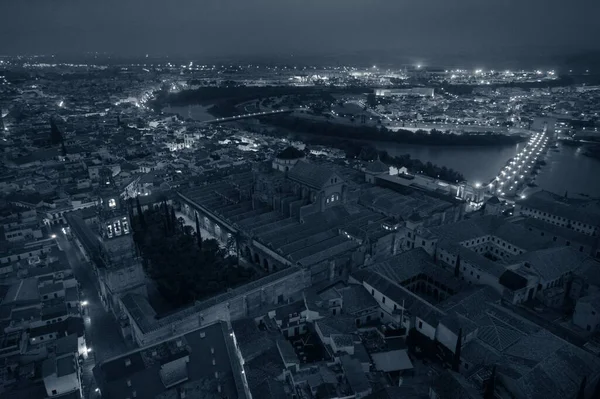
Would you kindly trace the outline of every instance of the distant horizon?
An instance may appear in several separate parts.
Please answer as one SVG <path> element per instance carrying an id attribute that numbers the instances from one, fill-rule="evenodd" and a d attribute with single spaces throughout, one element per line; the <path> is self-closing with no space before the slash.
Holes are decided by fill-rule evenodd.
<path id="1" fill-rule="evenodd" d="M 5 17 L 0 25 L 0 54 L 57 54 L 73 56 L 89 52 L 107 53 L 123 56 L 141 56 L 146 54 L 197 59 L 237 59 L 270 58 L 287 60 L 293 58 L 323 59 L 332 63 L 385 64 L 426 63 L 487 68 L 500 68 L 523 65 L 533 68 L 556 68 L 572 55 L 600 51 L 599 1 L 584 0 L 585 4 L 575 4 L 559 0 L 504 0 L 500 2 L 484 2 L 480 0 L 345 0 L 312 0 L 292 1 L 270 0 L 179 0 L 175 2 L 164 0 L 105 0 L 101 2 L 28 0 L 0 2 L 0 14 Z"/>
<path id="2" fill-rule="evenodd" d="M 549 53 L 542 55 L 536 51 L 537 55 L 509 56 L 496 55 L 485 57 L 466 54 L 444 54 L 428 56 L 406 55 L 389 51 L 365 51 L 345 52 L 334 54 L 327 53 L 285 54 L 276 53 L 219 55 L 142 53 L 134 54 L 128 54 L 109 52 L 61 52 L 45 54 L 34 53 L 24 54 L 0 54 L 0 58 L 13 58 L 18 57 L 48 59 L 53 57 L 62 62 L 91 59 L 96 57 L 101 62 L 111 60 L 130 60 L 141 61 L 146 59 L 151 60 L 169 60 L 183 62 L 231 63 L 236 64 L 253 63 L 265 65 L 272 64 L 328 66 L 344 66 L 367 67 L 372 65 L 383 68 L 400 68 L 421 65 L 427 68 L 470 68 L 497 69 L 505 68 L 532 69 L 540 68 L 551 69 L 581 68 L 581 72 L 585 69 L 594 69 L 600 67 L 600 50 L 577 51 L 573 50 L 560 53 Z M 600 70 L 593 70 L 589 72 L 597 74 Z"/>

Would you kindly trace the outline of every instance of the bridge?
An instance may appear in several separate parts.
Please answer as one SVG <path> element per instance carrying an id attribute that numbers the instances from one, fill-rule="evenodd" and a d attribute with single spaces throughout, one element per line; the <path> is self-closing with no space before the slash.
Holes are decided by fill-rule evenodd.
<path id="1" fill-rule="evenodd" d="M 280 114 L 291 113 L 295 110 L 276 110 L 274 111 L 257 112 L 253 113 L 236 115 L 235 116 L 219 118 L 211 120 L 204 121 L 203 123 L 208 124 L 223 123 L 243 119 L 260 117 L 273 115 Z"/>

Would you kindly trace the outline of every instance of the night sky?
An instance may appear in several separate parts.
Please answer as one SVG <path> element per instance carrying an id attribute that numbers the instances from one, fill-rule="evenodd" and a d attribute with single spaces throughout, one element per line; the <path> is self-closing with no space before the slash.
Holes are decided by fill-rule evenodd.
<path id="1" fill-rule="evenodd" d="M 122 55 L 139 55 L 144 54 L 181 56 L 326 55 L 332 56 L 365 52 L 395 54 L 417 58 L 460 54 L 466 58 L 498 56 L 517 57 L 527 55 L 596 50 L 600 49 L 600 1 L 594 0 L 259 0 L 0 0 L 0 54 L 30 54 L 104 52 Z"/>

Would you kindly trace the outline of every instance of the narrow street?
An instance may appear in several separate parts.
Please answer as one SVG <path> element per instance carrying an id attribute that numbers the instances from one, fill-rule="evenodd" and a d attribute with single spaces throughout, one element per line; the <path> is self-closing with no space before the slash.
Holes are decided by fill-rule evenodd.
<path id="1" fill-rule="evenodd" d="M 85 397 L 92 397 L 96 386 L 93 380 L 92 369 L 97 363 L 128 351 L 135 346 L 131 343 L 126 343 L 121 335 L 119 326 L 113 315 L 105 311 L 101 303 L 95 284 L 95 280 L 91 266 L 85 260 L 76 247 L 61 232 L 56 231 L 57 241 L 60 247 L 65 253 L 75 276 L 81 287 L 81 301 L 86 303 L 85 310 L 83 315 L 86 333 L 86 344 L 92 351 L 83 363 L 82 376 Z"/>

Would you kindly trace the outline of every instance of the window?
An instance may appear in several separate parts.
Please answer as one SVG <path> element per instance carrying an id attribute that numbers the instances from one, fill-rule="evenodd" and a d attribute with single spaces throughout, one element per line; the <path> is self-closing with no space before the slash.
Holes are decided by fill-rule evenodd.
<path id="1" fill-rule="evenodd" d="M 52 395 L 56 395 L 57 394 L 57 390 L 55 389 L 53 390 L 52 391 Z"/>
<path id="2" fill-rule="evenodd" d="M 570 241 L 567 241 L 566 244 L 566 246 L 570 246 Z"/>
<path id="3" fill-rule="evenodd" d="M 423 323 L 424 322 L 420 321 L 418 323 L 418 328 L 421 329 L 423 328 Z"/>
<path id="4" fill-rule="evenodd" d="M 372 296 L 374 296 L 374 289 L 372 289 L 371 292 Z"/>
<path id="5" fill-rule="evenodd" d="M 382 303 L 385 303 L 386 302 L 386 298 L 387 297 L 383 296 L 382 301 Z"/>

